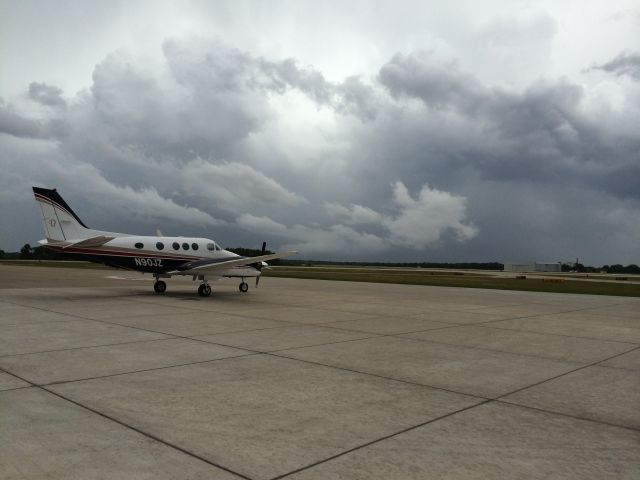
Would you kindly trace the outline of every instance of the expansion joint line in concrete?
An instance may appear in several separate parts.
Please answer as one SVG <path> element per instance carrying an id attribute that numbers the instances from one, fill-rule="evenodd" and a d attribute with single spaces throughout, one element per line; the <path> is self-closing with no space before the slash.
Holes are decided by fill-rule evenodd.
<path id="1" fill-rule="evenodd" d="M 639 431 L 640 429 L 623 425 L 597 420 L 590 418 L 577 416 L 545 409 L 514 403 L 500 399 L 506 396 L 546 382 L 612 359 L 638 349 L 640 346 L 629 350 L 567 372 L 500 396 L 493 399 L 487 398 L 476 404 L 451 412 L 447 414 L 382 437 L 347 450 L 279 476 L 274 477 L 270 480 L 279 480 L 289 476 L 309 469 L 361 449 L 393 437 L 427 425 L 477 407 L 491 403 L 498 403 L 541 412 L 609 426 L 619 428 L 635 431 Z M 472 396 L 461 392 L 456 392 L 427 385 L 410 382 L 404 382 L 426 387 L 433 388 L 463 395 Z M 343 368 L 339 367 L 332 367 L 357 373 L 362 373 L 392 380 L 398 380 L 387 377 L 375 375 Z"/>
<path id="2" fill-rule="evenodd" d="M 246 480 L 253 480 L 252 478 L 242 474 L 222 465 L 216 463 L 208 459 L 189 450 L 174 444 L 159 437 L 93 408 L 67 397 L 44 386 L 33 383 L 17 375 L 11 373 L 0 367 L 0 370 L 13 376 L 29 384 L 33 387 L 41 390 L 79 407 L 103 418 L 113 422 L 148 438 L 196 459 L 216 468 L 223 470 Z"/>
<path id="3" fill-rule="evenodd" d="M 474 350 L 491 352 L 528 357 L 546 360 L 559 360 L 567 363 L 582 364 L 582 362 L 567 360 L 557 359 L 547 356 L 538 355 L 527 353 L 515 352 L 484 347 L 480 346 L 464 345 L 429 339 L 425 338 L 419 338 L 403 336 L 407 334 L 391 334 L 387 335 L 380 335 L 384 337 L 391 337 L 403 340 L 415 341 L 419 342 L 430 343 Z M 429 332 L 435 330 L 441 330 L 441 328 L 433 329 L 412 332 L 406 332 L 411 333 Z M 631 349 L 621 353 L 627 353 L 636 348 L 634 343 L 618 342 L 634 346 Z M 540 335 L 548 335 L 553 336 L 553 334 L 534 332 L 527 332 L 530 333 L 536 333 Z M 597 361 L 606 361 L 608 358 L 606 359 Z M 494 328 L 492 327 L 483 327 L 486 328 Z"/>
<path id="4" fill-rule="evenodd" d="M 206 340 L 197 337 L 202 336 L 217 335 L 213 334 L 206 334 L 193 336 L 192 337 L 174 334 L 164 334 L 167 335 L 171 335 L 172 338 L 178 339 L 182 339 L 199 342 L 207 344 L 247 351 L 253 354 L 265 354 L 270 352 L 252 349 L 247 347 L 240 347 L 228 344 Z M 218 334 L 244 333 L 278 329 L 301 325 L 291 324 L 293 325 L 288 325 L 255 329 L 220 332 Z M 129 327 L 139 330 L 151 333 L 156 333 L 161 334 L 164 332 L 138 327 Z M 127 326 L 115 322 L 111 322 L 104 320 L 92 320 L 99 322 L 119 326 Z M 351 339 L 321 344 L 324 345 L 328 345 L 334 343 L 341 343 L 349 341 L 354 341 L 360 339 Z"/>
<path id="5" fill-rule="evenodd" d="M 144 369 L 121 372 L 91 377 L 81 378 L 70 380 L 64 380 L 41 384 L 37 384 L 44 387 L 92 380 L 108 378 L 132 374 L 148 372 L 188 366 L 214 362 L 231 359 L 259 355 L 259 353 L 248 352 L 248 353 L 226 357 L 191 362 L 179 364 L 168 365 Z"/>
<path id="6" fill-rule="evenodd" d="M 512 406 L 544 413 L 573 419 L 612 427 L 619 428 L 636 432 L 640 432 L 640 428 L 595 419 L 591 418 L 547 409 L 543 408 L 520 404 L 506 400 L 495 399 L 490 402 L 495 403 Z"/>
<path id="7" fill-rule="evenodd" d="M 557 312 L 536 314 L 524 316 L 509 317 L 483 322 L 474 323 L 474 325 L 479 325 L 485 323 L 508 320 L 532 318 L 549 315 L 557 315 L 569 313 L 573 313 L 582 311 L 591 310 L 597 308 L 605 308 L 622 305 L 626 305 L 633 302 L 619 302 L 617 303 L 602 305 L 595 307 L 582 307 L 577 309 L 565 310 L 561 310 Z M 479 310 L 483 308 L 494 308 L 492 307 L 482 307 L 477 309 L 465 310 L 446 310 L 449 312 L 464 314 L 464 313 L 479 314 L 487 314 Z M 328 312 L 351 313 L 361 313 L 348 310 L 342 310 L 334 308 L 318 307 L 313 307 L 314 309 Z M 364 312 L 363 315 L 371 315 L 371 317 L 362 319 L 384 318 L 388 316 L 371 313 L 371 314 Z M 410 315 L 393 315 L 400 318 L 414 318 Z M 515 307 L 521 305 L 519 304 L 513 304 Z M 454 324 L 457 325 L 469 325 L 467 324 Z M 366 302 L 361 302 L 364 304 L 369 304 Z M 438 321 L 437 319 L 433 319 L 434 321 Z M 333 322 L 325 322 L 328 323 L 335 323 Z"/>
<path id="8" fill-rule="evenodd" d="M 608 342 L 617 343 L 638 345 L 638 341 L 624 341 L 620 340 L 606 339 L 590 336 L 584 336 L 572 335 L 557 333 L 553 333 L 534 330 L 523 329 L 509 328 L 498 326 L 492 325 L 488 325 L 487 328 L 492 328 L 502 330 L 521 332 L 533 333 L 556 336 L 560 337 L 580 339 L 592 340 Z M 479 326 L 485 326 L 482 324 L 473 324 Z M 510 319 L 504 319 L 507 320 L 512 320 Z"/>
<path id="9" fill-rule="evenodd" d="M 503 330 L 518 331 L 520 330 L 490 325 L 492 323 L 513 320 L 521 320 L 540 317 L 570 313 L 622 305 L 626 305 L 635 302 L 628 302 L 624 303 L 619 303 L 603 305 L 596 307 L 585 307 L 578 309 L 566 310 L 557 312 L 536 314 L 524 316 L 507 317 L 480 322 L 468 323 L 444 322 L 437 319 L 428 319 L 442 323 L 448 323 L 448 325 L 437 327 L 390 334 L 377 334 L 380 336 L 397 336 L 409 333 L 447 329 L 459 327 L 482 326 Z M 349 320 L 341 320 L 337 321 L 321 322 L 312 325 L 341 330 L 365 333 L 376 333 L 356 329 L 342 328 L 336 324 L 351 321 Z M 545 332 L 522 330 L 527 332 L 572 338 L 595 340 L 604 340 L 598 338 Z M 364 321 L 390 317 L 385 315 L 372 315 L 358 319 Z M 331 312 L 352 313 L 347 311 L 323 308 L 319 307 L 314 307 L 315 310 L 319 310 Z M 609 342 L 631 344 L 638 343 L 618 340 L 605 340 Z M 391 317 L 404 319 L 414 319 L 414 316 L 404 316 L 400 315 Z M 470 313 L 483 313 L 471 311 Z M 462 314 L 466 312 L 458 312 Z"/>
<path id="10" fill-rule="evenodd" d="M 525 405 L 504 398 L 517 393 L 532 388 L 557 379 L 594 366 L 598 366 L 599 364 L 616 358 L 636 350 L 640 349 L 640 346 L 628 350 L 580 367 L 549 378 L 521 388 L 515 390 L 499 396 L 492 400 L 498 403 L 507 404 L 538 411 L 586 421 L 599 424 L 635 431 L 640 431 L 640 428 L 623 425 L 587 417 L 569 414 L 562 412 L 544 408 Z"/>
<path id="11" fill-rule="evenodd" d="M 493 323 L 498 322 L 512 320 L 519 320 L 549 316 L 556 315 L 561 315 L 570 313 L 574 313 L 592 310 L 601 308 L 616 307 L 614 306 L 626 305 L 630 303 L 636 303 L 634 302 L 628 302 L 624 303 L 618 303 L 603 305 L 596 307 L 584 307 L 577 309 L 566 310 L 555 312 L 551 312 L 528 315 L 503 318 L 474 323 L 471 325 L 479 325 L 479 326 Z M 483 313 L 481 312 L 470 312 L 473 313 Z M 565 336 L 570 336 L 568 335 L 562 335 Z M 581 337 L 575 337 L 578 338 L 583 338 Z"/>
<path id="12" fill-rule="evenodd" d="M 65 315 L 77 319 L 104 323 L 156 333 L 162 333 L 166 335 L 173 335 L 162 332 L 132 326 L 115 322 L 109 322 L 109 318 L 98 319 L 94 318 L 89 318 L 81 315 L 30 305 L 26 305 L 5 300 L 0 300 L 2 302 L 12 305 L 61 315 Z M 261 317 L 250 316 L 252 315 L 224 312 L 219 312 L 191 307 L 184 307 L 185 310 L 190 310 L 190 314 L 215 313 L 220 313 L 234 317 L 265 320 Z M 265 328 L 265 329 L 278 328 L 295 325 L 295 323 L 276 320 L 272 320 L 283 323 L 283 326 Z M 135 315 L 135 317 L 156 317 L 168 314 L 142 314 L 140 315 Z M 140 302 L 152 305 L 157 305 L 157 303 L 149 302 Z M 68 322 L 74 320 L 60 320 L 57 322 Z M 176 335 L 175 336 L 179 338 L 189 338 Z M 32 322 L 36 324 L 41 322 Z M 261 329 L 253 329 L 256 330 L 263 330 Z M 234 333 L 232 332 L 224 332 L 227 333 Z"/>
<path id="13" fill-rule="evenodd" d="M 361 449 L 394 437 L 447 418 L 465 411 L 467 411 L 490 402 L 491 400 L 487 399 L 481 402 L 459 409 L 429 420 L 403 429 L 376 439 L 357 446 L 321 460 L 297 469 L 275 477 L 273 477 L 269 480 L 278 480 L 286 477 L 309 469 Z"/>
<path id="14" fill-rule="evenodd" d="M 331 368 L 358 374 L 370 376 L 383 379 L 446 392 L 482 400 L 481 404 L 489 402 L 493 402 L 517 406 L 521 408 L 534 410 L 565 417 L 577 419 L 600 424 L 636 431 L 640 431 L 638 428 L 607 422 L 591 418 L 572 415 L 562 412 L 524 405 L 501 399 L 507 396 L 518 392 L 575 372 L 598 364 L 629 353 L 640 348 L 640 347 L 635 347 L 631 349 L 563 373 L 558 375 L 501 395 L 493 398 L 444 388 L 432 385 L 405 380 L 367 372 L 301 359 L 278 355 L 273 352 L 267 354 L 273 356 Z"/>
<path id="15" fill-rule="evenodd" d="M 73 314 L 67 314 L 78 319 L 115 326 L 119 326 L 149 333 L 153 333 L 165 335 L 170 338 L 153 339 L 153 341 L 159 340 L 178 339 L 184 339 L 214 345 L 246 351 L 250 354 L 268 354 L 269 352 L 242 347 L 201 339 L 196 336 L 191 337 L 182 335 L 172 334 L 146 328 L 127 325 L 104 319 L 92 319 Z M 269 327 L 258 329 L 240 330 L 236 331 L 222 332 L 220 333 L 236 333 L 251 332 L 276 329 L 297 326 L 304 326 L 307 324 L 297 324 L 294 323 L 275 327 Z M 350 339 L 333 342 L 330 342 L 313 346 L 329 345 L 335 343 L 343 343 L 363 339 Z M 94 345 L 96 346 L 77 347 L 72 349 L 81 348 L 90 348 L 104 346 L 102 345 Z M 371 334 L 372 336 L 366 338 L 374 338 L 384 335 L 375 334 Z M 42 308 L 38 308 L 39 310 L 50 311 Z M 28 352 L 31 353 L 44 353 L 42 352 Z M 124 342 L 127 343 L 137 343 L 135 342 Z M 247 356 L 249 354 L 237 356 Z M 163 368 L 171 368 L 169 367 L 160 367 Z M 136 373 L 134 372 L 126 372 L 129 373 Z"/>
<path id="16" fill-rule="evenodd" d="M 231 348 L 248 351 L 254 353 L 263 353 L 261 352 L 244 348 L 234 347 L 229 345 L 207 341 L 191 337 L 180 335 L 167 333 L 156 330 L 122 324 L 104 319 L 94 319 L 75 314 L 65 313 L 64 314 L 77 319 L 92 322 L 100 323 L 113 326 L 117 326 L 150 333 L 160 334 L 165 336 L 168 338 L 152 339 L 153 340 L 184 339 Z M 27 307 L 52 313 L 60 313 L 40 307 Z M 82 348 L 99 347 L 104 345 L 95 345 L 91 346 L 75 347 L 78 348 Z M 281 327 L 272 327 L 266 328 L 264 330 L 272 328 L 283 328 Z M 45 352 L 26 352 L 29 353 L 47 353 Z M 14 305 L 24 306 L 16 303 L 15 302 Z M 135 342 L 123 342 L 126 343 L 137 343 Z M 264 329 L 253 329 L 255 330 L 262 330 Z M 233 333 L 235 332 L 224 332 L 227 333 Z M 241 332 L 240 331 L 236 331 L 235 333 Z"/>
<path id="17" fill-rule="evenodd" d="M 636 350 L 640 349 L 640 346 L 637 346 L 630 349 L 596 361 L 565 372 L 540 381 L 518 389 L 512 391 L 501 395 L 495 398 L 495 400 L 499 400 L 503 398 L 528 389 L 537 386 L 541 385 L 548 382 L 565 376 L 590 367 L 595 366 L 599 364 L 616 358 L 629 353 Z"/>
<path id="18" fill-rule="evenodd" d="M 457 391 L 435 386 L 387 376 L 338 366 L 297 358 L 279 354 L 275 352 L 264 352 L 264 354 L 275 357 L 314 365 L 321 366 L 337 370 L 373 377 L 415 386 L 432 389 L 482 400 L 491 400 L 491 398 L 485 397 L 478 395 Z"/>
<path id="19" fill-rule="evenodd" d="M 166 337 L 168 338 L 160 338 L 143 340 L 139 340 L 106 344 L 90 345 L 57 349 L 40 351 L 18 353 L 12 354 L 0 355 L 0 358 L 34 355 L 48 353 L 62 352 L 86 349 L 92 349 L 96 348 L 117 346 L 124 345 L 136 344 L 141 343 L 147 343 L 170 340 L 176 339 L 171 336 Z"/>

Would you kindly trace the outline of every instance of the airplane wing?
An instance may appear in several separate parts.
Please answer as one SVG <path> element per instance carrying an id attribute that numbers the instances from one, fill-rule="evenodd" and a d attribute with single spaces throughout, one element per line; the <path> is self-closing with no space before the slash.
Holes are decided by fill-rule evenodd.
<path id="1" fill-rule="evenodd" d="M 240 266 L 249 265 L 279 258 L 290 256 L 299 253 L 296 251 L 289 251 L 280 253 L 251 257 L 232 258 L 227 260 L 223 259 L 207 259 L 190 262 L 180 265 L 177 270 L 166 272 L 169 274 L 192 274 L 196 275 L 209 274 L 219 274 L 221 270 Z"/>

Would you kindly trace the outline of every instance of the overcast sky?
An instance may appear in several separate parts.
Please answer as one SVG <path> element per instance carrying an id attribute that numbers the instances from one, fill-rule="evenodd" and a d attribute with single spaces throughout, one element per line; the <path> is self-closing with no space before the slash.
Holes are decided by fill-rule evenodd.
<path id="1" fill-rule="evenodd" d="M 266 239 L 270 249 L 297 248 L 301 258 L 385 261 L 560 261 L 578 258 L 585 264 L 640 263 L 640 7 L 636 1 L 339 1 L 103 1 L 0 1 L 0 248 L 11 252 L 44 236 L 30 186 L 56 187 L 90 228 L 131 233 L 206 236 L 226 246 L 258 247 Z"/>

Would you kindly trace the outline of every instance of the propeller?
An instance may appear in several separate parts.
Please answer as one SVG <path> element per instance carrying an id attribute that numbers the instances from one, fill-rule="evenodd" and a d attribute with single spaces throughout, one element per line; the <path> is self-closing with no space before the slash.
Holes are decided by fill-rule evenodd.
<path id="1" fill-rule="evenodd" d="M 260 273 L 258 276 L 256 276 L 255 286 L 257 289 L 261 275 L 261 271 L 263 267 L 263 262 L 259 262 L 253 265 Z M 262 255 L 264 255 L 266 250 L 266 241 L 264 241 L 262 245 L 261 254 Z"/>

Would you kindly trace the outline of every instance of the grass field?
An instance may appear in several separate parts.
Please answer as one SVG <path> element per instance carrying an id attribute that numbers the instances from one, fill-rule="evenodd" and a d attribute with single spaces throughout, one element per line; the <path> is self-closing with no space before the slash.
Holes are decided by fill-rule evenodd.
<path id="1" fill-rule="evenodd" d="M 407 269 L 358 268 L 302 267 L 273 267 L 264 271 L 265 276 L 295 278 L 383 283 L 496 289 L 511 290 L 624 296 L 640 297 L 640 284 L 614 282 L 583 281 L 560 278 L 552 280 L 539 278 L 521 278 L 497 276 L 473 272 L 455 272 L 447 271 L 439 272 L 431 270 L 426 271 Z"/>
<path id="2" fill-rule="evenodd" d="M 379 267 L 368 268 L 356 267 L 300 267 L 273 267 L 263 271 L 264 276 L 278 277 L 345 281 L 459 287 L 548 292 L 603 295 L 640 297 L 640 284 L 617 282 L 573 280 L 562 277 L 548 278 L 516 278 L 516 274 L 512 276 L 496 276 L 479 271 L 475 272 L 463 271 L 389 268 Z M 113 269 L 102 265 L 85 262 L 77 262 L 25 260 L 0 260 L 0 264 L 66 268 L 94 268 Z M 626 276 L 632 281 L 635 276 Z M 611 275 L 611 279 L 618 277 Z"/>

